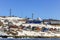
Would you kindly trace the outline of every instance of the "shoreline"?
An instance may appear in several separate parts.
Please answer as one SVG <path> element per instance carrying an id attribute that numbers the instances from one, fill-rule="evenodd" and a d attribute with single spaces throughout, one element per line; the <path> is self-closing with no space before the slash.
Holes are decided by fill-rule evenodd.
<path id="1" fill-rule="evenodd" d="M 59 37 L 57 36 L 0 36 L 0 38 L 60 38 L 60 35 Z"/>

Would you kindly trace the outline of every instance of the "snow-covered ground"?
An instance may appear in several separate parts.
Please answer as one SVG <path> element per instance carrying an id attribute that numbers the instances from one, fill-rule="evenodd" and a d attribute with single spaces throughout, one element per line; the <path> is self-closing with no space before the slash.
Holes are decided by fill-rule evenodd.
<path id="1" fill-rule="evenodd" d="M 0 35 L 13 35 L 11 34 L 7 34 L 6 31 L 5 33 L 3 28 L 4 26 L 7 30 L 9 26 L 8 27 L 8 22 L 10 22 L 14 25 L 20 26 L 21 24 L 26 27 L 30 25 L 31 25 L 32 28 L 33 26 L 43 28 L 41 27 L 51 28 L 55 28 L 59 29 L 60 27 L 57 26 L 57 27 L 50 25 L 39 24 L 35 24 L 31 23 L 29 24 L 24 22 L 26 21 L 17 21 L 20 20 L 24 20 L 24 18 L 14 17 L 4 17 L 6 18 L 0 17 L 0 21 L 4 23 L 3 24 L 3 26 L 0 26 Z M 60 34 L 56 33 L 56 34 L 52 32 L 47 31 L 49 32 L 42 32 L 40 31 L 38 32 L 26 30 L 21 30 L 23 31 L 16 31 L 18 32 L 17 36 L 60 36 Z M 9 20 L 6 22 L 4 22 L 5 20 Z M 15 30 L 15 29 L 14 28 L 14 30 Z"/>

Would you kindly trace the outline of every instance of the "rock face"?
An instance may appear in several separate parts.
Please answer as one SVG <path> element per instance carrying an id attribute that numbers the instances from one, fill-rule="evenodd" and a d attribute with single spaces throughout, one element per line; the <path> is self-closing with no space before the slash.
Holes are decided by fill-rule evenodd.
<path id="1" fill-rule="evenodd" d="M 14 25 L 12 25 L 8 27 L 12 28 L 18 28 L 18 26 Z"/>
<path id="2" fill-rule="evenodd" d="M 0 26 L 4 25 L 2 24 L 4 23 L 0 21 Z"/>

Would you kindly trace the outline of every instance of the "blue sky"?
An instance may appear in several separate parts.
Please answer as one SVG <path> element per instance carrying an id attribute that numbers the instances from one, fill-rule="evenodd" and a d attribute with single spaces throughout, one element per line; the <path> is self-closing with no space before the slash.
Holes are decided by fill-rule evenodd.
<path id="1" fill-rule="evenodd" d="M 34 13 L 34 18 L 40 17 L 44 19 L 47 18 L 60 19 L 60 0 L 0 0 L 0 16 L 9 16 L 9 10 L 11 7 L 12 11 L 12 15 L 18 16 L 21 17 L 26 17 L 26 16 L 30 18 L 31 18 L 32 13 Z"/>

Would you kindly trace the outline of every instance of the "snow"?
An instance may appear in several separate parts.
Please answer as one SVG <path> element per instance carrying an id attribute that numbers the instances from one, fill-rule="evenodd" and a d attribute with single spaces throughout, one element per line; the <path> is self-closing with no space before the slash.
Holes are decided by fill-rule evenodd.
<path id="1" fill-rule="evenodd" d="M 8 34 L 5 33 L 0 31 L 0 37 L 2 35 L 3 36 Z"/>
<path id="2" fill-rule="evenodd" d="M 19 23 L 15 23 L 13 20 L 17 21 L 18 20 L 23 20 L 25 18 L 13 17 L 4 17 L 6 18 L 0 17 L 1 23 L 2 21 L 4 25 L 5 25 L 9 23 L 7 22 L 5 22 L 3 21 L 7 19 L 7 21 L 8 19 L 10 23 L 11 22 L 15 25 L 20 26 L 22 24 L 24 26 L 29 26 L 29 25 L 37 27 L 42 27 L 51 28 L 55 28 L 59 29 L 60 27 L 58 25 L 57 27 L 55 26 L 50 25 L 38 24 L 32 24 L 34 23 L 29 24 L 19 21 L 17 22 Z M 21 31 L 16 31 L 18 32 L 18 36 L 60 36 L 60 34 L 56 33 L 58 34 L 56 34 L 52 32 L 48 32 L 50 33 L 46 32 L 44 32 L 38 31 L 40 32 L 31 31 L 23 30 Z M 1 31 L 2 26 L 0 26 L 0 35 L 9 35 L 3 31 L 3 28 Z M 8 34 L 11 36 L 12 36 L 12 34 Z M 42 20 L 40 17 L 39 20 Z M 8 24 L 6 27 L 7 30 Z M 31 19 L 30 18 L 30 20 L 31 20 Z"/>

